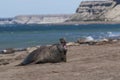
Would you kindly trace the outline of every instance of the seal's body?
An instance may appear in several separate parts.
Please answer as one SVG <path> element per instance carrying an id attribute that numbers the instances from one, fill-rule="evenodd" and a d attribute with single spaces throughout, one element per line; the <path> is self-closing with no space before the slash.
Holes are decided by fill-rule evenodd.
<path id="1" fill-rule="evenodd" d="M 51 46 L 43 46 L 35 50 L 28 55 L 20 65 L 25 65 L 33 63 L 35 64 L 42 63 L 46 63 L 50 62 L 51 63 L 62 62 L 66 62 L 66 55 L 67 51 L 65 43 L 64 42 L 64 46 L 63 43 L 59 43 L 61 44 L 55 44 Z"/>

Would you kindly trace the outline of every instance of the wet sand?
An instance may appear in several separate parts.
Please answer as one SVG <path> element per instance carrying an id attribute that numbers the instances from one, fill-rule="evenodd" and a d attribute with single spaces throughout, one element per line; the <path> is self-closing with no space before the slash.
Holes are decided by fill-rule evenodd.
<path id="1" fill-rule="evenodd" d="M 84 44 L 77 46 L 68 46 L 67 61 L 66 63 L 62 62 L 62 63 L 54 63 L 37 64 L 25 66 L 15 66 L 18 64 L 23 60 L 26 55 L 27 57 L 27 51 L 23 51 L 11 54 L 0 54 L 0 80 L 119 80 L 120 78 L 120 42 L 116 42 L 118 43 L 107 44 L 99 45 L 88 45 Z"/>

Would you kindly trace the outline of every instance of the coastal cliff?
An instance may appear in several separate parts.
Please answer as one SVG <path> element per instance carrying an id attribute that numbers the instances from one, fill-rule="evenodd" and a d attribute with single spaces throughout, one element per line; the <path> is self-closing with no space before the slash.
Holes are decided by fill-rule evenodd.
<path id="1" fill-rule="evenodd" d="M 61 24 L 79 24 L 79 23 L 81 24 L 88 23 L 88 24 L 92 22 L 93 23 L 102 23 L 100 22 L 107 23 L 120 23 L 120 0 L 96 0 L 86 1 L 88 0 L 84 1 L 86 0 L 82 1 L 77 9 L 76 8 L 76 13 L 74 14 L 68 14 L 52 15 L 19 15 L 12 18 L 2 19 L 0 19 L 0 24 L 58 24 L 56 23 Z"/>
<path id="2" fill-rule="evenodd" d="M 19 15 L 12 18 L 1 18 L 0 20 L 0 24 L 49 24 L 60 23 L 64 22 L 68 19 L 70 19 L 68 18 L 72 15 L 70 14 L 64 14 L 60 15 Z"/>
<path id="3" fill-rule="evenodd" d="M 97 1 L 93 0 L 95 1 L 82 1 L 81 3 L 77 9 L 75 14 L 71 16 L 72 17 L 68 20 L 71 21 L 113 21 L 117 22 L 120 21 L 120 10 L 119 12 L 120 8 L 120 1 L 118 0 L 106 0 L 102 1 L 104 0 L 100 1 L 101 0 Z"/>
<path id="4" fill-rule="evenodd" d="M 42 24 L 55 23 L 61 23 L 67 20 L 70 16 L 71 15 L 19 15 L 21 16 L 16 16 L 12 21 L 13 23 L 22 24 Z"/>

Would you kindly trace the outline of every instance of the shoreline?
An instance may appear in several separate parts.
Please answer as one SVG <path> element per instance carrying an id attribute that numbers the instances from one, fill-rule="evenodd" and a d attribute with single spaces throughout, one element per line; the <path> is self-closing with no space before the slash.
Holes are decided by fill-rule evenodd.
<path id="1" fill-rule="evenodd" d="M 120 24 L 120 22 L 111 22 L 99 21 L 95 22 L 97 21 L 81 21 L 79 22 L 69 22 L 57 23 L 51 23 L 51 25 L 84 25 L 89 24 L 87 25 L 92 24 Z"/>
<path id="2" fill-rule="evenodd" d="M 91 24 L 120 24 L 120 22 L 114 22 L 100 21 L 73 21 L 75 22 L 70 21 L 72 22 L 68 22 L 54 23 L 44 23 L 36 24 L 38 23 L 34 24 L 0 24 L 1 25 L 85 25 L 88 24 L 86 25 Z"/>
<path id="3" fill-rule="evenodd" d="M 83 44 L 88 45 L 99 45 L 110 44 L 120 42 L 120 40 L 119 36 L 117 37 L 113 38 L 115 37 L 111 38 L 107 38 L 98 40 L 91 40 L 90 38 L 90 40 L 86 38 L 82 38 L 77 40 L 78 41 L 72 42 L 67 42 L 67 46 L 76 46 L 85 45 Z M 45 44 L 47 45 L 41 45 L 32 46 L 30 47 L 31 46 L 27 47 L 16 48 L 18 47 L 14 48 L 6 48 L 2 50 L 0 50 L 0 54 L 10 54 L 15 52 L 26 51 L 33 48 L 34 49 L 40 48 L 42 46 L 51 46 L 54 44 Z"/>

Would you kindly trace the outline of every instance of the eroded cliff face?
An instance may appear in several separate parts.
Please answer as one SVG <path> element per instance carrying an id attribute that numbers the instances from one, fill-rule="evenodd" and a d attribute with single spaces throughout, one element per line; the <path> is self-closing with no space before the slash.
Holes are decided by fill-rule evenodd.
<path id="1" fill-rule="evenodd" d="M 18 24 L 41 24 L 54 23 L 61 23 L 67 20 L 71 15 L 23 15 L 19 16 L 16 16 L 13 20 L 12 22 Z"/>
<path id="2" fill-rule="evenodd" d="M 72 17 L 71 15 L 70 21 L 120 21 L 120 10 L 119 12 L 120 8 L 120 0 L 106 0 L 102 1 L 104 0 L 100 1 L 95 1 L 96 0 L 92 1 L 82 1 L 78 8 L 77 8 L 76 12 Z"/>
<path id="3" fill-rule="evenodd" d="M 69 16 L 70 18 L 71 14 L 61 14 L 59 15 L 20 15 L 13 18 L 9 20 L 9 18 L 7 19 L 3 19 L 5 18 L 1 19 L 3 18 L 0 19 L 0 24 L 53 24 L 65 22 L 68 18 L 69 20 Z"/>
<path id="4" fill-rule="evenodd" d="M 120 20 L 120 5 L 116 5 L 116 6 L 104 14 L 106 19 L 106 21 L 112 21 L 119 22 Z"/>

